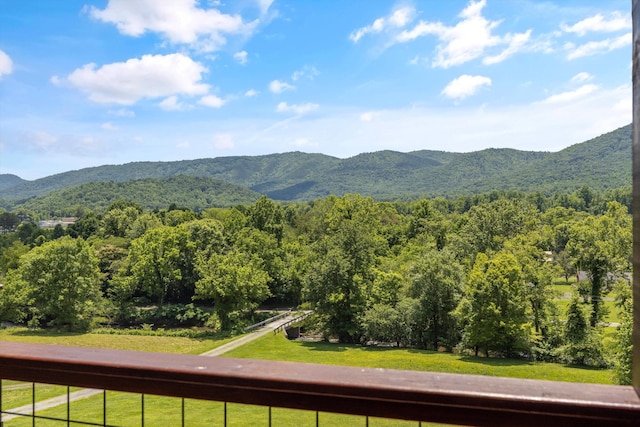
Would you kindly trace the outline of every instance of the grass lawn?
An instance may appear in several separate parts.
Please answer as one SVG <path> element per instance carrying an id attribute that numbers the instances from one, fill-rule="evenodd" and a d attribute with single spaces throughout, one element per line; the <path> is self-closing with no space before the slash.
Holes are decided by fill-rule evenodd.
<path id="1" fill-rule="evenodd" d="M 269 334 L 225 355 L 237 357 L 329 364 L 460 373 L 610 384 L 612 371 L 515 360 L 479 358 L 411 349 L 379 348 L 337 344 L 290 341 L 281 334 L 275 335 Z M 156 351 L 197 354 L 217 346 L 229 340 L 196 339 L 169 337 L 55 333 L 22 329 L 0 330 L 0 340 L 21 341 L 135 350 Z M 125 426 L 140 426 L 141 417 L 142 396 L 135 394 L 107 391 L 107 423 Z M 153 396 L 144 396 L 145 425 L 181 425 L 182 399 Z M 223 425 L 225 411 L 223 403 L 192 400 L 186 399 L 185 404 L 185 426 Z M 269 408 L 228 403 L 227 408 L 227 426 L 268 425 Z M 103 415 L 103 394 L 70 403 L 71 419 L 101 424 Z M 271 414 L 273 425 L 284 426 L 314 426 L 316 421 L 316 412 L 273 408 Z M 3 410 L 31 403 L 30 386 L 23 386 L 19 383 L 4 381 Z M 366 425 L 365 417 L 321 413 L 317 415 L 322 426 L 339 426 Z M 37 401 L 66 393 L 66 387 L 38 385 L 36 393 Z M 367 424 L 372 427 L 417 426 L 417 422 L 408 422 L 371 418 Z M 66 404 L 37 413 L 43 416 L 65 418 L 67 411 Z M 32 419 L 24 417 L 5 422 L 5 426 L 31 426 Z M 38 419 L 37 426 L 54 426 L 63 424 Z"/>
<path id="2" fill-rule="evenodd" d="M 283 334 L 274 335 L 270 334 L 223 355 L 227 357 L 248 358 L 299 362 L 382 368 L 471 374 L 588 383 L 613 384 L 611 370 L 569 366 L 551 363 L 530 362 L 525 360 L 518 360 L 463 356 L 416 349 L 405 349 L 370 347 L 319 342 L 288 341 Z"/>
<path id="3" fill-rule="evenodd" d="M 116 392 L 107 392 L 107 424 L 122 426 L 140 426 L 142 417 L 142 396 Z M 182 399 L 153 396 L 144 396 L 144 424 L 152 426 L 180 426 L 182 422 Z M 203 401 L 186 399 L 184 403 L 185 426 L 196 426 L 225 425 L 225 403 Z M 227 403 L 226 408 L 226 426 L 268 426 L 269 409 L 265 407 Z M 103 419 L 103 395 L 101 395 L 71 403 L 70 413 L 72 420 L 101 424 Z M 272 408 L 271 413 L 273 426 L 292 427 L 316 426 L 316 412 L 277 408 Z M 326 413 L 319 413 L 318 418 L 321 426 L 366 426 L 366 417 Z M 370 418 L 368 425 L 372 427 L 417 427 L 419 423 L 402 421 Z M 66 405 L 37 413 L 42 416 L 64 418 L 67 410 Z M 33 425 L 31 418 L 21 417 L 4 423 L 6 427 L 25 427 Z M 37 426 L 61 426 L 67 423 L 42 420 L 37 420 Z M 436 425 L 423 423 L 422 426 Z"/>
<path id="4" fill-rule="evenodd" d="M 217 340 L 212 338 L 200 339 L 177 337 L 149 336 L 141 335 L 120 335 L 58 332 L 47 330 L 32 330 L 25 328 L 9 328 L 0 330 L 0 341 L 24 342 L 44 344 L 53 344 L 70 346 L 93 347 L 122 350 L 192 354 L 199 354 L 217 347 L 233 339 L 227 338 Z M 32 400 L 30 384 L 21 386 L 8 381 L 3 381 L 3 386 L 11 386 L 2 392 L 2 405 L 4 409 L 12 408 L 30 404 Z M 66 387 L 45 385 L 38 385 L 36 389 L 36 400 L 42 400 L 61 395 L 66 393 Z"/>
<path id="5" fill-rule="evenodd" d="M 69 346 L 92 347 L 111 349 L 186 354 L 199 354 L 215 348 L 235 338 L 225 338 L 221 339 L 209 338 L 193 338 L 161 336 L 114 334 L 55 332 L 50 330 L 33 330 L 25 328 L 9 328 L 0 330 L 0 341 L 26 342 L 44 344 L 52 344 Z"/>
<path id="6" fill-rule="evenodd" d="M 562 284 L 555 284 L 553 287 L 557 294 L 557 298 L 565 298 L 565 294 L 569 293 L 570 295 L 573 291 L 573 286 L 570 284 L 565 284 L 563 281 Z"/>

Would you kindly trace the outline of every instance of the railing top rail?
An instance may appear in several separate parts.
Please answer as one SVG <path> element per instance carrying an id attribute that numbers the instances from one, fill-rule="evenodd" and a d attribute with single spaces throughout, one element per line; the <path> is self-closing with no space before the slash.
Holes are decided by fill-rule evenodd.
<path id="1" fill-rule="evenodd" d="M 205 358 L 200 356 L 151 353 L 6 342 L 0 342 L 0 378 L 161 395 L 353 414 L 469 425 L 563 425 L 637 425 L 640 418 L 640 399 L 632 387 L 571 383 L 424 372 L 377 369 L 226 358 Z"/>

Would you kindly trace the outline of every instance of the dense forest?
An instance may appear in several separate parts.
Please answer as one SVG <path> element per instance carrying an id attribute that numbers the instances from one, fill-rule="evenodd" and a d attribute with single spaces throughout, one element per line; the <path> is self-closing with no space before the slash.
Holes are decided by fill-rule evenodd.
<path id="1" fill-rule="evenodd" d="M 252 203 L 194 211 L 174 204 L 166 208 L 144 209 L 134 200 L 116 200 L 102 210 L 79 209 L 79 220 L 65 228 L 39 229 L 36 213 L 26 210 L 0 211 L 0 276 L 5 288 L 0 294 L 0 321 L 81 331 L 95 327 L 205 328 L 209 330 L 235 330 L 247 324 L 258 307 L 288 306 L 315 310 L 306 326 L 327 339 L 353 343 L 383 343 L 496 357 L 514 357 L 593 366 L 615 365 L 619 382 L 628 383 L 630 374 L 631 301 L 629 281 L 632 242 L 629 187 L 597 193 L 585 185 L 574 192 L 552 194 L 499 191 L 455 199 L 423 198 L 407 201 L 383 202 L 356 194 L 324 197 L 307 202 L 282 204 L 263 196 Z M 613 336 L 605 334 L 605 319 L 613 298 L 620 325 Z M 574 290 L 563 304 L 556 290 L 556 282 L 574 283 Z M 576 283 L 572 279 L 581 270 L 587 279 Z"/>
<path id="2" fill-rule="evenodd" d="M 152 210 L 163 200 L 165 207 L 174 202 L 194 210 L 202 209 L 203 199 L 212 198 L 212 206 L 232 206 L 237 203 L 249 204 L 258 198 L 237 201 L 232 198 L 215 196 L 215 180 L 244 187 L 243 197 L 250 197 L 250 193 L 264 194 L 275 201 L 308 201 L 333 195 L 341 196 L 352 193 L 388 200 L 466 196 L 497 190 L 539 191 L 546 195 L 574 192 L 584 185 L 600 192 L 629 185 L 631 181 L 631 124 L 585 142 L 573 145 L 558 152 L 539 152 L 508 149 L 491 149 L 467 153 L 454 153 L 424 150 L 407 153 L 388 151 L 365 153 L 344 160 L 326 155 L 296 152 L 256 156 L 227 157 L 169 162 L 140 162 L 121 165 L 108 165 L 67 172 L 32 181 L 25 181 L 13 175 L 0 175 L 0 206 L 9 209 L 25 208 L 45 212 L 62 209 L 59 200 L 69 199 L 95 210 L 105 208 L 103 195 L 107 189 L 126 194 L 130 191 L 141 197 L 136 202 Z M 194 184 L 183 178 L 170 180 L 179 176 L 213 180 L 197 184 L 203 188 L 194 192 Z M 180 202 L 171 199 L 163 186 L 178 190 L 183 185 Z M 70 203 L 63 208 L 74 209 Z"/>

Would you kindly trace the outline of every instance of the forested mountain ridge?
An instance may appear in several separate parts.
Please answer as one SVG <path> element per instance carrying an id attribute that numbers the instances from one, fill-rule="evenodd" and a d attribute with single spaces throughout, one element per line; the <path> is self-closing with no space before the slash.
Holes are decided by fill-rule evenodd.
<path id="1" fill-rule="evenodd" d="M 241 156 L 167 162 L 138 162 L 121 165 L 108 165 L 67 172 L 32 181 L 13 180 L 14 185 L 7 184 L 6 175 L 0 176 L 0 199 L 24 200 L 57 190 L 86 183 L 111 181 L 118 182 L 151 178 L 165 178 L 178 175 L 210 177 L 245 187 L 276 200 L 309 200 L 332 194 L 356 193 L 376 197 L 448 196 L 468 195 L 495 190 L 543 191 L 548 193 L 556 191 L 573 191 L 585 185 L 597 191 L 626 186 L 631 183 L 631 124 L 614 131 L 554 153 L 503 149 L 489 149 L 468 153 L 456 153 L 426 150 L 404 153 L 387 150 L 361 154 L 344 160 L 326 155 L 295 152 L 257 156 Z"/>
<path id="2" fill-rule="evenodd" d="M 13 187 L 27 181 L 15 175 L 9 174 L 0 174 L 0 191 L 1 191 L 5 189 Z"/>
<path id="3" fill-rule="evenodd" d="M 103 182 L 91 182 L 54 191 L 42 196 L 37 196 L 17 205 L 20 208 L 54 217 L 63 216 L 74 216 L 78 207 L 88 208 L 94 211 L 103 212 L 116 200 L 132 200 L 147 209 L 151 210 L 165 208 L 172 204 L 198 211 L 213 207 L 226 207 L 242 204 L 250 204 L 258 200 L 260 194 L 244 187 L 208 177 L 198 177 L 181 175 L 164 178 L 150 178 L 120 182 L 109 181 Z"/>

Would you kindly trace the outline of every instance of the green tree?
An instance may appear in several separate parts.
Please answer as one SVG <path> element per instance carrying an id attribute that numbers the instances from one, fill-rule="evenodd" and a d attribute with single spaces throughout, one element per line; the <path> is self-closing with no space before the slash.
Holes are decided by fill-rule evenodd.
<path id="1" fill-rule="evenodd" d="M 361 320 L 363 333 L 365 340 L 383 342 L 394 342 L 398 347 L 410 344 L 413 330 L 415 326 L 416 313 L 418 302 L 412 299 L 408 298 L 402 300 L 395 306 L 384 304 L 376 304 L 364 312 Z"/>
<path id="2" fill-rule="evenodd" d="M 548 254 L 541 248 L 548 247 L 549 244 L 539 232 L 535 231 L 527 234 L 522 234 L 505 243 L 505 250 L 513 254 L 520 264 L 525 285 L 525 297 L 529 303 L 529 308 L 534 329 L 536 334 L 542 334 L 543 338 L 547 338 L 549 322 L 552 321 L 551 317 L 557 312 L 554 300 L 553 280 L 560 274 L 559 268 L 551 262 Z"/>
<path id="3" fill-rule="evenodd" d="M 386 242 L 375 232 L 379 230 L 379 221 L 373 201 L 359 196 L 348 195 L 338 199 L 331 199 L 332 206 L 325 214 L 323 220 L 327 234 L 313 245 L 311 260 L 305 280 L 306 298 L 314 304 L 316 311 L 323 323 L 323 329 L 327 335 L 336 336 L 342 342 L 358 342 L 361 332 L 359 318 L 366 308 L 366 301 L 374 279 L 373 272 L 377 261 L 376 252 Z"/>
<path id="4" fill-rule="evenodd" d="M 18 269 L 20 257 L 29 252 L 30 248 L 19 240 L 14 240 L 9 247 L 0 249 L 0 277 L 6 274 L 9 270 Z"/>
<path id="5" fill-rule="evenodd" d="M 0 215 L 0 233 L 6 233 L 15 231 L 17 227 L 20 223 L 20 219 L 17 214 L 8 212 L 2 212 Z"/>
<path id="6" fill-rule="evenodd" d="M 490 259 L 483 253 L 478 254 L 475 264 L 468 277 L 465 289 L 465 294 L 456 310 L 459 321 L 463 324 L 463 344 L 468 347 L 474 348 L 477 356 L 479 350 L 484 350 L 486 355 L 492 350 L 507 355 L 511 355 L 527 350 L 530 326 L 526 313 L 527 307 L 525 298 L 526 292 L 521 267 L 516 258 L 510 253 L 500 252 Z"/>
<path id="7" fill-rule="evenodd" d="M 284 212 L 281 206 L 275 203 L 263 195 L 256 203 L 248 208 L 246 214 L 248 225 L 257 229 L 273 235 L 279 243 L 283 239 L 284 221 Z"/>
<path id="8" fill-rule="evenodd" d="M 571 230 L 571 237 L 567 245 L 567 250 L 574 259 L 578 268 L 586 270 L 591 282 L 590 298 L 592 307 L 590 323 L 593 328 L 604 318 L 601 308 L 603 290 L 605 286 L 608 273 L 616 275 L 629 270 L 632 243 L 631 232 L 631 220 L 626 208 L 616 202 L 610 202 L 607 206 L 607 212 L 600 216 L 589 216 L 574 225 Z"/>
<path id="9" fill-rule="evenodd" d="M 73 329 L 83 329 L 89 327 L 93 316 L 98 310 L 101 303 L 100 280 L 101 276 L 94 250 L 82 239 L 73 239 L 68 236 L 35 248 L 21 258 L 20 265 L 10 286 L 24 287 L 27 291 L 27 301 L 32 307 L 32 324 L 42 324 Z"/>
<path id="10" fill-rule="evenodd" d="M 595 328 L 589 326 L 578 298 L 573 298 L 567 310 L 567 320 L 565 326 L 564 337 L 565 345 L 558 350 L 565 361 L 572 364 L 585 365 L 604 366 L 605 364 L 601 339 Z"/>
<path id="11" fill-rule="evenodd" d="M 459 336 L 456 319 L 453 313 L 459 302 L 462 294 L 463 280 L 463 269 L 450 251 L 429 250 L 424 252 L 410 272 L 411 281 L 409 295 L 418 301 L 416 330 L 420 345 L 437 350 L 442 344 L 450 349 L 458 342 Z"/>
<path id="12" fill-rule="evenodd" d="M 104 214 L 103 219 L 102 233 L 104 236 L 125 237 L 127 234 L 127 230 L 134 224 L 140 213 L 138 209 L 131 206 L 129 206 L 122 209 L 118 208 L 113 208 L 109 210 Z"/>
<path id="13" fill-rule="evenodd" d="M 150 298 L 152 302 L 162 305 L 167 302 L 188 302 L 194 294 L 195 280 L 191 274 L 194 268 L 193 262 L 195 262 L 194 245 L 190 240 L 189 232 L 183 228 L 163 226 L 150 230 L 139 238 L 132 241 L 127 260 L 128 268 L 120 271 L 119 283 L 128 284 L 132 296 L 138 289 Z"/>
<path id="14" fill-rule="evenodd" d="M 538 220 L 539 215 L 532 206 L 522 201 L 500 198 L 492 202 L 475 206 L 469 210 L 466 220 L 458 236 L 457 245 L 460 255 L 466 255 L 473 262 L 477 253 L 496 253 L 502 249 L 504 242 L 521 233 L 526 233 L 534 228 Z"/>
<path id="15" fill-rule="evenodd" d="M 633 301 L 631 287 L 625 280 L 621 280 L 616 285 L 614 289 L 616 296 L 615 304 L 619 312 L 620 324 L 615 332 L 616 345 L 614 369 L 614 375 L 616 380 L 619 384 L 628 385 L 632 384 L 632 370 L 633 348 L 632 336 L 633 328 Z"/>
<path id="16" fill-rule="evenodd" d="M 214 310 L 220 320 L 222 330 L 230 330 L 233 325 L 233 315 L 242 311 L 253 310 L 262 302 L 270 296 L 268 285 L 268 274 L 262 269 L 260 260 L 248 254 L 235 251 L 232 251 L 224 255 L 213 254 L 208 260 L 200 259 L 198 266 L 201 278 L 196 285 L 195 299 L 211 299 L 214 304 Z"/>

